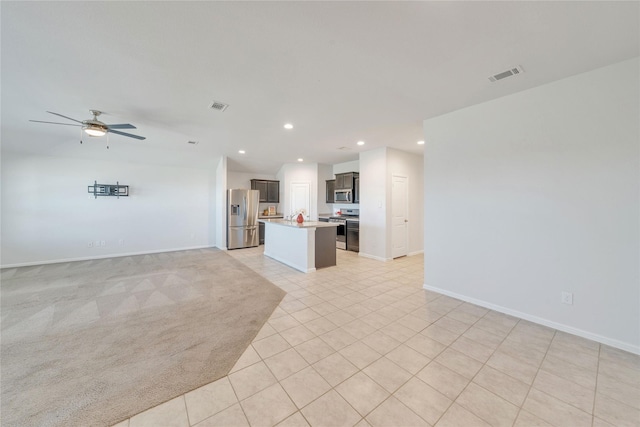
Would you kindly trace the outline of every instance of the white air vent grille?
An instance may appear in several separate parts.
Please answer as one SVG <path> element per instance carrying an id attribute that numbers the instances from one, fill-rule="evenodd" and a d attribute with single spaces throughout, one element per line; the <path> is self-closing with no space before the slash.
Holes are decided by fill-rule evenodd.
<path id="1" fill-rule="evenodd" d="M 229 105 L 221 102 L 214 101 L 210 104 L 209 108 L 223 112 L 227 109 Z"/>
<path id="2" fill-rule="evenodd" d="M 338 150 L 347 151 L 351 151 L 352 149 L 348 147 L 342 146 L 344 147 L 339 147 Z"/>
<path id="3" fill-rule="evenodd" d="M 188 141 L 188 144 L 195 145 L 199 144 L 198 143 L 198 141 Z"/>
<path id="4" fill-rule="evenodd" d="M 517 66 L 515 67 L 510 69 L 499 73 L 489 77 L 490 82 L 495 82 L 502 79 L 519 74 L 523 73 L 524 71 L 521 66 Z"/>

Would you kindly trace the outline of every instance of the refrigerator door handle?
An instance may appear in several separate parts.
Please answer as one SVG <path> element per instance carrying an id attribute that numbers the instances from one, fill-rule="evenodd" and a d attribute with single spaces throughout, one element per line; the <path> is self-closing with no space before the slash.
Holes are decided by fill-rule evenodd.
<path id="1" fill-rule="evenodd" d="M 247 220 L 248 219 L 247 214 L 248 210 L 247 201 L 247 197 L 245 196 L 243 197 L 244 201 L 244 215 L 245 225 Z"/>

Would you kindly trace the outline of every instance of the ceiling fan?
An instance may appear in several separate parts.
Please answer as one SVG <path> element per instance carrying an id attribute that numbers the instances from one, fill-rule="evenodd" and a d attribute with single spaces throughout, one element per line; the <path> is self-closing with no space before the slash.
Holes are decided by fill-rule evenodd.
<path id="1" fill-rule="evenodd" d="M 62 123 L 34 120 L 29 120 L 33 122 L 81 127 L 84 132 L 90 136 L 95 137 L 103 136 L 107 133 L 111 133 L 141 140 L 147 139 L 144 137 L 120 131 L 116 129 L 136 129 L 136 127 L 130 124 L 106 124 L 98 120 L 97 117 L 103 113 L 97 110 L 89 110 L 94 117 L 91 119 L 80 121 L 54 112 L 48 111 L 46 112 L 70 120 L 79 124 Z"/>

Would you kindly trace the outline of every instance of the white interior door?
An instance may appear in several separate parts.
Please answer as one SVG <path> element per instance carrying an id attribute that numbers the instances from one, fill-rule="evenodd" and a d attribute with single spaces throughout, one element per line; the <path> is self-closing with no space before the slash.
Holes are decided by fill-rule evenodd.
<path id="1" fill-rule="evenodd" d="M 310 182 L 292 182 L 290 188 L 290 214 L 293 214 L 303 209 L 305 213 L 305 220 L 308 220 L 310 215 Z"/>
<path id="2" fill-rule="evenodd" d="M 407 178 L 402 176 L 392 175 L 392 205 L 391 209 L 392 217 L 392 257 L 395 258 L 407 255 L 408 219 L 408 206 L 407 183 Z"/>

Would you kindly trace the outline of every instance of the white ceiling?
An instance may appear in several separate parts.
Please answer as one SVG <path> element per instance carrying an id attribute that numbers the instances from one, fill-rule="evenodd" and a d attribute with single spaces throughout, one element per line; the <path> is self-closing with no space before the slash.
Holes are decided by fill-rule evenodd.
<path id="1" fill-rule="evenodd" d="M 303 157 L 306 162 L 337 163 L 357 159 L 359 151 L 385 146 L 421 153 L 422 120 L 639 55 L 639 2 L 334 2 L 17 2 L 1 1 L 1 113 L 2 149 L 53 155 L 209 168 L 222 154 L 228 156 L 231 170 L 274 174 L 282 165 Z M 29 119 L 65 122 L 45 111 L 54 111 L 80 120 L 90 118 L 89 108 L 107 112 L 100 118 L 107 123 L 133 123 L 146 142 L 112 135 L 106 152 L 104 137 L 79 144 L 80 128 L 32 123 Z M 526 73 L 491 84 L 487 77 L 519 64 Z M 207 108 L 214 99 L 231 105 L 222 113 Z M 289 132 L 282 127 L 287 121 L 296 127 Z M 367 142 L 362 148 L 354 145 L 359 139 Z M 186 144 L 189 139 L 200 142 L 195 146 Z"/>

